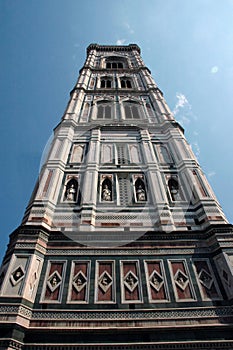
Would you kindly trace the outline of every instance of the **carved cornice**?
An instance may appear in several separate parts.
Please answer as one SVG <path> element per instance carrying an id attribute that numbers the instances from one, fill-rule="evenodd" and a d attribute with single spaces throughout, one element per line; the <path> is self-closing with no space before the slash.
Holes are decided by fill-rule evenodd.
<path id="1" fill-rule="evenodd" d="M 142 52 L 137 44 L 121 45 L 100 45 L 96 43 L 91 43 L 87 48 L 87 54 L 88 56 L 91 50 L 92 50 L 108 52 L 114 51 L 115 52 L 129 51 L 128 52 L 135 50 L 140 54 Z"/>

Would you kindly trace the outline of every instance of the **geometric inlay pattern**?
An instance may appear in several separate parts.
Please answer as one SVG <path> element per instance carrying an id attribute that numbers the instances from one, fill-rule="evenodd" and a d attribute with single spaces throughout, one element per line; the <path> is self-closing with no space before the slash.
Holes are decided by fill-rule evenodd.
<path id="1" fill-rule="evenodd" d="M 110 274 L 105 270 L 101 275 L 98 280 L 98 284 L 101 290 L 105 293 L 106 293 L 113 283 L 112 276 L 110 276 Z"/>
<path id="2" fill-rule="evenodd" d="M 74 287 L 77 291 L 78 292 L 79 292 L 86 286 L 87 282 L 87 277 L 82 273 L 84 272 L 80 271 L 74 276 L 73 281 L 72 283 Z"/>
<path id="3" fill-rule="evenodd" d="M 22 265 L 19 265 L 12 273 L 10 277 L 10 280 L 14 287 L 17 284 L 24 278 L 25 274 L 24 267 L 23 269 Z"/>
<path id="4" fill-rule="evenodd" d="M 202 268 L 202 269 L 199 274 L 198 276 L 201 283 L 203 285 L 208 289 L 210 289 L 213 283 L 214 282 L 212 277 L 206 270 Z"/>
<path id="5" fill-rule="evenodd" d="M 138 284 L 138 280 L 137 276 L 131 271 L 127 271 L 129 272 L 125 275 L 124 280 L 124 284 L 129 291 L 132 292 L 134 291 Z"/>
<path id="6" fill-rule="evenodd" d="M 47 283 L 48 286 L 51 292 L 54 292 L 60 285 L 62 281 L 62 278 L 58 271 L 54 271 L 49 277 Z"/>
<path id="7" fill-rule="evenodd" d="M 180 289 L 184 291 L 186 288 L 189 282 L 188 276 L 182 271 L 179 269 L 178 269 L 174 277 L 175 282 Z"/>
<path id="8" fill-rule="evenodd" d="M 158 292 L 159 292 L 159 291 L 163 285 L 164 283 L 163 277 L 155 270 L 154 270 L 149 277 L 149 281 L 151 286 Z"/>

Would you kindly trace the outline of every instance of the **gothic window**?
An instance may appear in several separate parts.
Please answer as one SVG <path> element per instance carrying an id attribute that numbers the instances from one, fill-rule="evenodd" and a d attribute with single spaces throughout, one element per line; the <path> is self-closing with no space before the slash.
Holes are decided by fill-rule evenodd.
<path id="1" fill-rule="evenodd" d="M 125 67 L 125 63 L 126 63 L 124 58 L 120 57 L 112 56 L 106 59 L 106 68 L 109 69 L 123 69 Z"/>
<path id="2" fill-rule="evenodd" d="M 97 104 L 97 119 L 111 119 L 112 117 L 112 105 L 110 101 L 102 101 Z"/>
<path id="3" fill-rule="evenodd" d="M 69 180 L 66 186 L 65 197 L 65 201 L 74 202 L 75 202 L 77 198 L 78 188 L 78 183 L 76 179 L 72 178 L 73 179 Z"/>
<path id="4" fill-rule="evenodd" d="M 113 197 L 112 196 L 112 182 L 110 178 L 106 176 L 102 183 L 101 194 L 101 201 L 104 202 L 111 202 Z"/>
<path id="5" fill-rule="evenodd" d="M 146 103 L 146 109 L 149 116 L 150 117 L 154 117 L 154 112 L 150 104 L 151 103 Z"/>
<path id="6" fill-rule="evenodd" d="M 111 69 L 123 69 L 123 63 L 121 62 L 107 62 L 106 67 L 106 68 Z"/>
<path id="7" fill-rule="evenodd" d="M 171 177 L 168 181 L 168 186 L 170 194 L 172 201 L 176 201 L 176 200 L 180 199 L 179 196 L 179 185 L 177 180 L 173 177 Z"/>
<path id="8" fill-rule="evenodd" d="M 136 181 L 135 182 L 135 190 L 136 198 L 136 202 L 145 202 L 147 199 L 146 190 L 144 181 L 142 177 L 138 177 Z"/>
<path id="9" fill-rule="evenodd" d="M 140 105 L 136 102 L 133 101 L 129 102 L 125 102 L 124 104 L 125 118 L 128 119 L 140 119 Z"/>
<path id="10" fill-rule="evenodd" d="M 111 88 L 112 87 L 112 83 L 111 79 L 109 79 L 103 78 L 105 79 L 101 79 L 101 88 Z"/>
<path id="11" fill-rule="evenodd" d="M 132 88 L 132 84 L 130 79 L 124 78 L 122 78 L 121 81 L 121 88 Z"/>

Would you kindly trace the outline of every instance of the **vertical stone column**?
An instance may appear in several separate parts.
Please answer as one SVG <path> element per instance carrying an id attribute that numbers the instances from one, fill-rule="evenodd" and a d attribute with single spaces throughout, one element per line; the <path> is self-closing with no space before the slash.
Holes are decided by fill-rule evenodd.
<path id="1" fill-rule="evenodd" d="M 95 129 L 91 131 L 89 149 L 87 157 L 87 163 L 86 168 L 83 185 L 82 196 L 83 200 L 82 201 L 81 228 L 85 230 L 93 230 L 95 223 L 95 216 L 97 200 L 98 188 L 98 172 L 99 168 L 100 146 L 100 139 L 101 133 L 99 129 Z"/>
<path id="2" fill-rule="evenodd" d="M 145 160 L 145 166 L 147 166 L 147 176 L 149 184 L 149 188 L 150 194 L 152 198 L 153 204 L 157 211 L 157 220 L 154 225 L 165 231 L 171 231 L 175 228 L 174 223 L 170 209 L 168 204 L 168 200 L 166 192 L 166 188 L 163 180 L 161 174 L 155 154 L 153 148 L 150 135 L 148 130 L 142 130 L 141 133 L 142 144 L 142 148 L 143 156 Z"/>

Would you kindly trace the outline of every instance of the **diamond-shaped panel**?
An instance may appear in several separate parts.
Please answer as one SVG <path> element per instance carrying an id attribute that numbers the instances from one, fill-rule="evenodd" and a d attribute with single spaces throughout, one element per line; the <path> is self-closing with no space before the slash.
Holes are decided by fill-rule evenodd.
<path id="1" fill-rule="evenodd" d="M 79 292 L 86 286 L 87 282 L 87 277 L 82 273 L 84 272 L 80 271 L 74 276 L 73 281 L 73 285 L 78 292 Z"/>
<path id="2" fill-rule="evenodd" d="M 12 273 L 10 277 L 11 282 L 13 285 L 14 286 L 20 282 L 23 278 L 25 274 L 24 268 L 21 265 L 17 267 Z"/>
<path id="3" fill-rule="evenodd" d="M 204 269 L 202 269 L 199 274 L 198 276 L 201 283 L 202 284 L 208 289 L 210 289 L 213 283 L 213 279 L 211 275 Z"/>
<path id="4" fill-rule="evenodd" d="M 111 286 L 113 282 L 112 278 L 107 271 L 104 271 L 99 278 L 98 283 L 99 286 L 104 293 L 108 292 L 107 291 Z"/>
<path id="5" fill-rule="evenodd" d="M 53 292 L 60 286 L 62 279 L 62 278 L 59 273 L 58 271 L 54 271 L 50 276 L 47 283 L 48 286 L 51 291 L 52 292 Z"/>
<path id="6" fill-rule="evenodd" d="M 124 284 L 130 292 L 133 292 L 137 286 L 138 284 L 138 279 L 136 275 L 131 271 L 127 271 L 129 272 L 125 275 L 124 280 Z"/>
<path id="7" fill-rule="evenodd" d="M 163 277 L 155 270 L 154 270 L 150 276 L 149 279 L 150 284 L 158 293 L 164 283 Z"/>
<path id="8" fill-rule="evenodd" d="M 178 286 L 178 287 L 184 291 L 186 288 L 189 282 L 188 277 L 186 274 L 179 269 L 178 269 L 174 277 L 175 282 Z"/>

